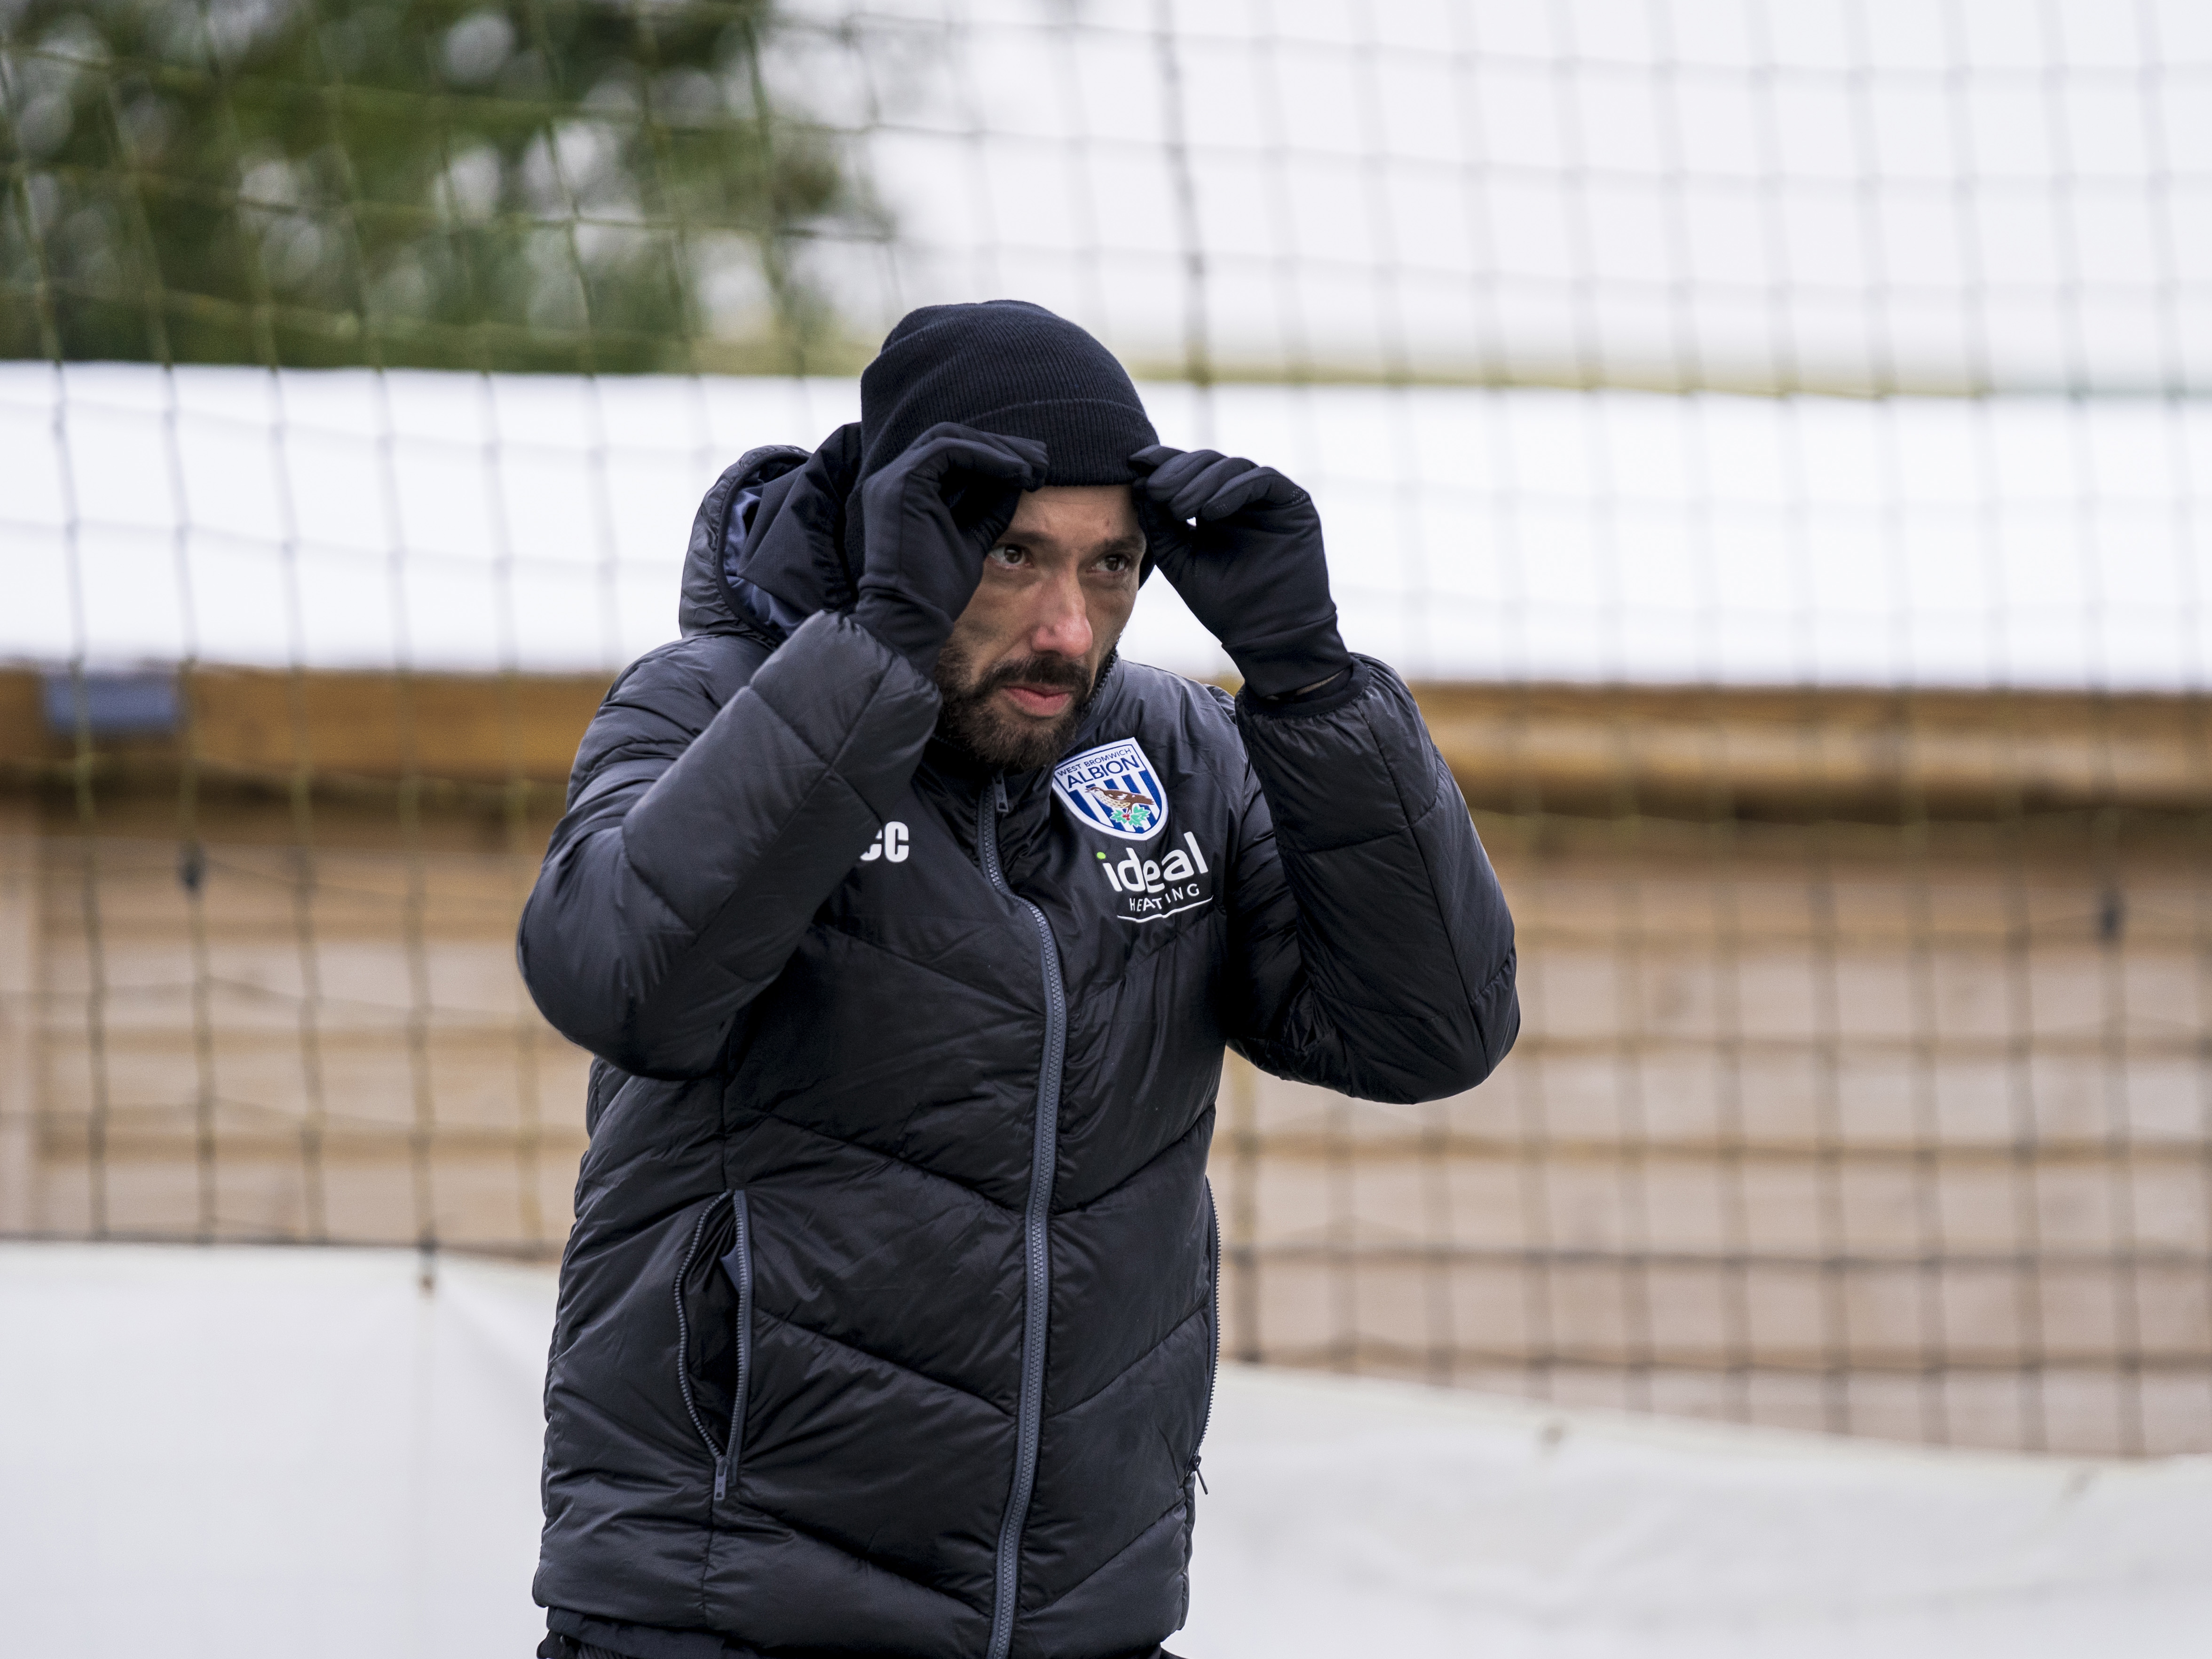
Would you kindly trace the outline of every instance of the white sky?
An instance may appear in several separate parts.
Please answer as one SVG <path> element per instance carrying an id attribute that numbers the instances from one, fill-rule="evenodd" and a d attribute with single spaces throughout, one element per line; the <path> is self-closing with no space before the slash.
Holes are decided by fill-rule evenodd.
<path id="1" fill-rule="evenodd" d="M 2212 413 L 2144 398 L 1834 399 L 1422 388 L 1229 386 L 1202 399 L 1174 382 L 1142 388 L 1168 442 L 1212 442 L 1273 462 L 1314 489 L 1322 508 L 1346 640 L 1419 678 L 2207 687 L 2212 562 L 2197 515 L 2198 478 L 2212 477 Z M 678 571 L 696 499 L 724 464 L 755 443 L 816 441 L 858 408 L 852 381 L 326 373 L 0 364 L 0 446 L 11 485 L 0 503 L 0 558 L 10 573 L 0 656 L 371 665 L 552 669 L 616 666 L 673 633 Z M 1159 581 L 1149 584 L 1127 647 L 1133 655 L 1195 674 L 1223 667 L 1218 649 Z"/>
<path id="2" fill-rule="evenodd" d="M 2196 0 L 807 0 L 798 9 L 842 30 L 787 46 L 777 82 L 781 100 L 865 134 L 859 150 L 902 232 L 895 260 L 823 254 L 857 312 L 888 319 L 908 303 L 1016 293 L 1074 315 L 1131 356 L 1180 360 L 1193 252 L 1201 257 L 1196 309 L 1220 358 L 1263 367 L 1301 362 L 1682 383 L 2145 388 L 2202 383 L 2212 364 L 2212 7 Z M 1177 131 L 1194 193 L 1190 214 L 1177 210 Z"/>

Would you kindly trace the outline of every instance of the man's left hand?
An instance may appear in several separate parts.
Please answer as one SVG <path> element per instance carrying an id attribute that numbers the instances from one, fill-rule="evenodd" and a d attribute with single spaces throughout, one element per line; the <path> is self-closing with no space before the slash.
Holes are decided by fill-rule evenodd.
<path id="1" fill-rule="evenodd" d="M 1328 682 L 1348 668 L 1351 660 L 1339 635 L 1328 582 L 1320 518 L 1310 495 L 1276 470 L 1208 450 L 1186 452 L 1157 445 L 1131 455 L 1131 464 L 1144 475 L 1135 486 L 1135 501 L 1155 560 L 1197 618 L 1223 643 L 1255 697 L 1279 697 Z"/>

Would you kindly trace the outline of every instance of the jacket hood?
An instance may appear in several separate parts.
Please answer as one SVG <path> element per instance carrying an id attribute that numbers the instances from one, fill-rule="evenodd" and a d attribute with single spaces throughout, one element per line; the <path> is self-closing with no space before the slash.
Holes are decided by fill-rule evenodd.
<path id="1" fill-rule="evenodd" d="M 759 633 L 779 643 L 815 611 L 850 608 L 856 597 L 856 575 L 844 555 L 846 503 L 859 478 L 861 450 L 860 427 L 854 422 L 837 428 L 812 453 L 793 446 L 766 446 L 749 451 L 721 474 L 702 499 L 692 526 L 681 587 L 678 622 L 684 635 L 741 630 Z"/>
<path id="2" fill-rule="evenodd" d="M 793 445 L 764 446 L 748 451 L 723 472 L 702 499 L 691 530 L 679 600 L 679 628 L 684 636 L 738 630 L 759 633 L 778 644 L 816 611 L 848 610 L 855 601 L 860 568 L 859 484 L 862 475 L 862 428 L 857 422 L 838 428 L 812 453 Z M 1140 585 L 1151 576 L 1156 562 L 1148 550 L 1139 569 Z M 1146 507 L 1139 496 L 1139 523 L 1146 524 Z"/>

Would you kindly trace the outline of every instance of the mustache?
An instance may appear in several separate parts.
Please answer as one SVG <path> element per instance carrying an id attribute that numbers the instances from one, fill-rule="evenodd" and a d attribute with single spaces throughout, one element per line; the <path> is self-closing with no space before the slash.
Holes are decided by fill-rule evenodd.
<path id="1" fill-rule="evenodd" d="M 970 694 L 979 699 L 1006 685 L 1019 684 L 1068 690 L 1079 697 L 1090 691 L 1092 678 L 1078 660 L 1065 657 L 1039 655 L 1003 663 L 989 670 Z"/>

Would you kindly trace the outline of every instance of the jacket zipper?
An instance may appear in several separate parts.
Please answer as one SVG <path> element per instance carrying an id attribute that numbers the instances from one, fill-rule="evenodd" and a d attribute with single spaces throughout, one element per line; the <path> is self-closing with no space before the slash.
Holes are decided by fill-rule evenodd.
<path id="1" fill-rule="evenodd" d="M 726 1439 L 715 1463 L 714 1498 L 719 1504 L 725 1498 L 730 1476 L 734 1472 L 739 1457 L 749 1384 L 753 1292 L 752 1256 L 750 1249 L 749 1203 L 744 1190 L 732 1194 L 735 1233 L 732 1250 L 722 1258 L 723 1271 L 732 1279 L 738 1294 L 737 1342 L 738 1363 L 733 1404 Z"/>
<path id="2" fill-rule="evenodd" d="M 689 1364 L 690 1328 L 684 1299 L 684 1288 L 714 1206 L 708 1205 L 696 1222 L 685 1256 L 675 1280 L 675 1304 L 679 1337 L 678 1372 L 681 1395 L 692 1425 L 714 1461 L 714 1498 L 719 1504 L 726 1496 L 729 1474 L 738 1456 L 749 1376 L 751 1322 L 751 1280 L 748 1206 L 744 1191 L 730 1193 L 736 1236 L 731 1252 L 723 1258 L 724 1270 L 734 1278 L 738 1292 L 738 1361 L 732 1417 L 726 1437 L 719 1442 L 702 1419 L 690 1380 Z M 738 1266 L 732 1273 L 729 1264 L 733 1257 Z"/>
<path id="3" fill-rule="evenodd" d="M 999 774 L 978 806 L 978 853 L 982 872 L 994 890 L 1027 912 L 1036 931 L 1047 1005 L 1046 1037 L 1035 1109 L 1031 1177 L 1024 1218 L 1025 1313 L 1015 1474 L 997 1549 L 994 1613 L 988 1659 L 1006 1659 L 1012 1644 L 1018 1587 L 1020 1543 L 1033 1491 L 1040 1435 L 1049 1304 L 1048 1218 L 1056 1160 L 1056 1131 L 1066 1037 L 1066 994 L 1055 941 L 1042 910 L 1012 893 L 1000 866 L 996 820 L 1008 809 L 1003 774 Z"/>
<path id="4" fill-rule="evenodd" d="M 1209 1321 L 1210 1356 L 1206 1394 L 1199 1434 L 1188 1469 L 1191 1475 L 1198 1475 L 1203 1443 L 1209 1427 L 1214 1401 L 1220 1354 L 1219 1287 L 1220 1284 L 1220 1241 L 1218 1213 L 1209 1177 L 1204 1183 L 1208 1214 L 1208 1248 L 1210 1306 Z"/>

